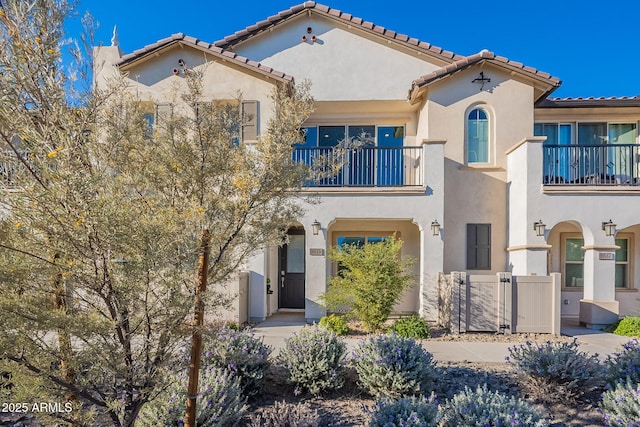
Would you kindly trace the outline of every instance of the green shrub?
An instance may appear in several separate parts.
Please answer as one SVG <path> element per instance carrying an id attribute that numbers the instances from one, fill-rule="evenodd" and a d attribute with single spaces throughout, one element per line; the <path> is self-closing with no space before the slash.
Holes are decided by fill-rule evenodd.
<path id="1" fill-rule="evenodd" d="M 278 354 L 278 362 L 289 371 L 289 381 L 296 386 L 294 393 L 298 394 L 306 389 L 309 393 L 316 395 L 326 390 L 340 389 L 344 383 L 343 373 L 346 344 L 332 332 L 317 326 L 304 327 L 300 332 L 285 340 L 285 345 Z"/>
<path id="2" fill-rule="evenodd" d="M 425 339 L 430 337 L 430 333 L 428 324 L 426 320 L 416 315 L 412 315 L 412 316 L 396 320 L 393 325 L 389 328 L 388 332 L 394 332 L 398 335 L 403 337 L 421 339 Z"/>
<path id="3" fill-rule="evenodd" d="M 640 339 L 635 339 L 623 344 L 621 351 L 608 355 L 605 365 L 608 383 L 612 385 L 628 379 L 633 382 L 640 383 Z"/>
<path id="4" fill-rule="evenodd" d="M 509 348 L 510 355 L 507 360 L 525 374 L 531 390 L 545 400 L 562 399 L 575 399 L 604 385 L 603 369 L 596 355 L 589 355 L 578 350 L 578 345 L 575 339 L 570 343 L 554 343 L 536 344 L 528 342 L 524 344 Z"/>
<path id="5" fill-rule="evenodd" d="M 425 350 L 418 342 L 411 338 L 406 338 L 393 335 L 377 335 L 361 340 L 353 352 L 352 363 L 359 376 L 359 383 L 372 395 L 377 397 L 386 396 L 393 398 L 398 398 L 408 395 L 426 394 L 431 391 L 435 377 L 435 366 L 431 354 Z"/>
<path id="6" fill-rule="evenodd" d="M 381 242 L 362 246 L 348 245 L 332 249 L 328 257 L 340 266 L 339 273 L 330 280 L 327 292 L 321 296 L 328 309 L 332 311 L 343 311 L 361 321 L 369 331 L 378 331 L 388 318 L 394 306 L 413 280 L 412 276 L 405 271 L 413 264 L 413 260 L 407 259 L 401 261 L 398 256 L 403 242 L 393 236 Z"/>
<path id="7" fill-rule="evenodd" d="M 252 396 L 260 392 L 265 371 L 268 366 L 268 358 L 272 348 L 263 343 L 261 339 L 256 338 L 254 334 L 250 329 L 238 330 L 228 326 L 224 326 L 209 333 L 206 339 L 202 355 L 202 361 L 203 365 L 215 366 L 228 369 L 235 373 L 240 379 L 243 391 L 248 396 Z"/>
<path id="8" fill-rule="evenodd" d="M 604 329 L 605 331 L 613 333 L 619 335 L 623 336 L 636 337 L 640 337 L 640 317 L 636 316 L 634 317 L 626 317 L 611 325 Z"/>
<path id="9" fill-rule="evenodd" d="M 488 391 L 486 384 L 482 387 L 478 387 L 475 392 L 465 386 L 464 390 L 454 396 L 444 407 L 441 427 L 478 426 L 518 426 L 541 427 L 550 425 L 543 414 L 527 402 L 523 400 L 497 392 Z"/>
<path id="10" fill-rule="evenodd" d="M 320 320 L 319 325 L 338 335 L 344 335 L 348 333 L 349 329 L 346 322 L 343 317 L 332 314 L 331 315 L 322 317 Z"/>
<path id="11" fill-rule="evenodd" d="M 617 384 L 614 388 L 603 393 L 600 409 L 603 415 L 606 425 L 616 427 L 621 427 L 640 426 L 640 383 L 628 381 Z"/>
<path id="12" fill-rule="evenodd" d="M 398 400 L 384 399 L 378 400 L 372 409 L 369 427 L 425 427 L 438 426 L 440 418 L 439 406 L 433 394 L 429 398 L 421 397 L 405 397 Z"/>
<path id="13" fill-rule="evenodd" d="M 196 410 L 196 426 L 225 427 L 238 425 L 242 417 L 247 411 L 246 399 L 243 395 L 240 380 L 234 373 L 224 369 L 213 367 L 203 367 L 200 372 L 199 387 Z M 136 426 L 147 427 L 154 427 L 163 426 L 170 427 L 183 425 L 186 408 L 187 392 L 187 375 L 186 371 L 169 379 L 167 389 L 143 407 L 136 422 Z"/>
<path id="14" fill-rule="evenodd" d="M 312 410 L 308 403 L 300 403 L 294 404 L 288 403 L 284 402 L 278 402 L 262 411 L 259 415 L 251 417 L 251 427 L 316 427 L 320 425 L 320 417 L 317 410 Z"/>

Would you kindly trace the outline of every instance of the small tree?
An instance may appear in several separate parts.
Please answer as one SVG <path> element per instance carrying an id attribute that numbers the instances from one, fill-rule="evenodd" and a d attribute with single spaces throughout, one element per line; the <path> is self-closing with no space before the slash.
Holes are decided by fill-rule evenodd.
<path id="1" fill-rule="evenodd" d="M 7 391 L 12 401 L 47 402 L 69 399 L 74 411 L 51 414 L 77 424 L 81 406 L 100 415 L 99 425 L 133 426 L 142 407 L 170 385 L 170 373 L 177 368 L 187 336 L 202 332 L 188 323 L 193 317 L 195 281 L 200 271 L 209 279 L 210 288 L 197 297 L 198 309 L 213 315 L 231 299 L 221 288 L 255 251 L 281 241 L 287 225 L 302 213 L 303 203 L 296 195 L 309 169 L 291 161 L 294 144 L 300 140 L 299 130 L 314 108 L 308 88 L 280 83 L 273 93 L 274 114 L 255 145 L 238 142 L 237 134 L 244 120 L 238 106 L 221 106 L 195 114 L 199 104 L 212 102 L 202 94 L 202 68 L 194 67 L 175 90 L 174 113 L 149 129 L 140 100 L 125 76 L 116 76 L 110 84 L 84 92 L 60 57 L 67 41 L 63 24 L 76 3 L 71 0 L 3 0 L 0 4 L 0 272 L 0 362 L 19 386 Z M 197 267 L 205 235 L 210 263 L 206 270 Z M 75 60 L 82 61 L 82 53 L 74 48 Z"/>
<path id="2" fill-rule="evenodd" d="M 328 257 L 338 264 L 338 274 L 330 280 L 328 290 L 322 297 L 328 309 L 332 311 L 344 311 L 349 315 L 359 319 L 371 332 L 380 329 L 391 313 L 394 306 L 399 300 L 402 294 L 410 285 L 413 279 L 412 275 L 406 271 L 414 263 L 413 259 L 400 260 L 399 255 L 403 242 L 394 235 L 378 243 L 361 246 L 355 245 L 347 245 L 333 248 Z"/>

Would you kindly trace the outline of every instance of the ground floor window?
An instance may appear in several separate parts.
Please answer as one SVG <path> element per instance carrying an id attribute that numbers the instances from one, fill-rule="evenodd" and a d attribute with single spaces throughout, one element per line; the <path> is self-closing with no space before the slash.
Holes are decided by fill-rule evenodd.
<path id="1" fill-rule="evenodd" d="M 563 266 L 564 288 L 582 288 L 584 277 L 584 239 L 578 235 L 572 235 L 568 234 L 563 237 Z M 631 273 L 630 252 L 632 248 L 631 235 L 619 235 L 615 240 L 615 245 L 619 247 L 615 252 L 615 287 L 620 289 L 629 288 Z"/>

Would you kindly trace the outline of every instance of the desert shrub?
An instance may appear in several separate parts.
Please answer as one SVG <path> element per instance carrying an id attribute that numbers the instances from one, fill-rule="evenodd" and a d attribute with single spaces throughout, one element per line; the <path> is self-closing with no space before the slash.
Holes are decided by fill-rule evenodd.
<path id="1" fill-rule="evenodd" d="M 628 381 L 624 381 L 619 383 L 613 388 L 603 393 L 600 409 L 603 415 L 605 423 L 609 426 L 618 427 L 640 426 L 640 383 Z"/>
<path id="2" fill-rule="evenodd" d="M 342 316 L 338 316 L 334 314 L 330 314 L 332 315 L 322 317 L 320 320 L 319 325 L 338 335 L 344 335 L 348 333 L 349 329 L 346 322 Z"/>
<path id="3" fill-rule="evenodd" d="M 390 315 L 391 311 L 413 279 L 406 271 L 413 261 L 409 259 L 400 260 L 398 256 L 403 242 L 393 236 L 381 242 L 362 246 L 352 245 L 345 245 L 337 248 L 333 248 L 329 255 L 330 259 L 338 263 L 340 267 L 339 273 L 330 280 L 327 292 L 321 297 L 328 308 L 333 311 L 343 311 L 361 321 L 369 331 L 379 330 Z"/>
<path id="4" fill-rule="evenodd" d="M 640 317 L 636 316 L 630 316 L 622 319 L 606 328 L 605 327 L 605 331 L 613 333 L 619 335 L 623 336 L 636 337 L 640 337 Z"/>
<path id="5" fill-rule="evenodd" d="M 416 315 L 412 315 L 412 316 L 399 319 L 395 321 L 388 331 L 393 332 L 402 337 L 421 339 L 425 339 L 430 337 L 430 333 L 428 324 L 426 320 Z"/>
<path id="6" fill-rule="evenodd" d="M 477 426 L 520 426 L 541 427 L 550 425 L 543 414 L 526 401 L 497 392 L 488 391 L 486 385 L 473 391 L 467 387 L 448 401 L 443 410 L 441 425 L 443 427 Z"/>
<path id="7" fill-rule="evenodd" d="M 203 367 L 200 372 L 199 387 L 196 410 L 196 426 L 223 427 L 236 426 L 247 411 L 246 399 L 243 395 L 240 380 L 234 373 L 226 369 L 214 367 Z M 185 403 L 187 399 L 187 371 L 183 372 L 169 379 L 167 389 L 143 407 L 136 422 L 136 426 L 149 427 L 165 426 L 170 427 L 183 425 L 186 407 Z"/>
<path id="8" fill-rule="evenodd" d="M 378 397 L 383 395 L 393 398 L 397 398 L 408 395 L 427 394 L 432 388 L 435 375 L 435 365 L 431 355 L 414 339 L 393 335 L 378 335 L 363 339 L 354 350 L 352 362 L 354 367 L 357 372 L 361 386 L 372 395 Z"/>
<path id="9" fill-rule="evenodd" d="M 618 382 L 628 379 L 633 382 L 640 383 L 640 339 L 635 339 L 629 341 L 623 345 L 621 350 L 612 354 L 608 355 L 605 365 L 607 375 L 607 379 L 612 385 Z"/>
<path id="10" fill-rule="evenodd" d="M 285 340 L 285 345 L 278 354 L 278 362 L 289 371 L 289 381 L 296 386 L 294 393 L 298 394 L 306 389 L 309 393 L 316 395 L 326 390 L 340 389 L 344 383 L 343 373 L 346 344 L 332 332 L 317 326 L 301 328 L 300 332 Z"/>
<path id="11" fill-rule="evenodd" d="M 602 386 L 604 382 L 603 369 L 596 355 L 589 355 L 578 350 L 578 345 L 575 339 L 570 343 L 552 343 L 536 344 L 528 342 L 524 344 L 509 348 L 510 355 L 507 359 L 510 363 L 517 367 L 519 371 L 526 375 L 531 391 L 544 400 L 561 399 L 575 399 Z"/>
<path id="12" fill-rule="evenodd" d="M 227 326 L 208 332 L 202 355 L 202 361 L 203 365 L 215 366 L 228 369 L 236 374 L 240 380 L 243 391 L 248 397 L 260 392 L 265 371 L 268 366 L 268 358 L 271 351 L 270 347 L 264 344 L 262 340 L 255 337 L 254 333 L 249 329 L 240 330 Z"/>
<path id="13" fill-rule="evenodd" d="M 369 423 L 369 427 L 425 427 L 438 426 L 440 415 L 438 404 L 433 394 L 429 398 L 412 396 L 408 397 L 404 397 L 397 400 L 389 399 L 379 399 L 371 410 L 371 417 Z"/>
<path id="14" fill-rule="evenodd" d="M 320 425 L 320 417 L 317 410 L 312 410 L 308 403 L 300 403 L 294 404 L 288 403 L 284 402 L 275 402 L 275 404 L 263 410 L 261 414 L 251 417 L 251 427 L 315 427 Z"/>

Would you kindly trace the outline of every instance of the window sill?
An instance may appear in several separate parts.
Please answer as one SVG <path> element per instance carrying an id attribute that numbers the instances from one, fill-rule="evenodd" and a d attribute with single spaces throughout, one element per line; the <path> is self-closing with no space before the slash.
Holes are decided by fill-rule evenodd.
<path id="1" fill-rule="evenodd" d="M 459 170 L 464 171 L 471 171 L 492 172 L 504 172 L 505 170 L 504 168 L 495 166 L 487 165 L 469 166 L 471 165 L 461 165 L 460 167 L 459 165 Z"/>

